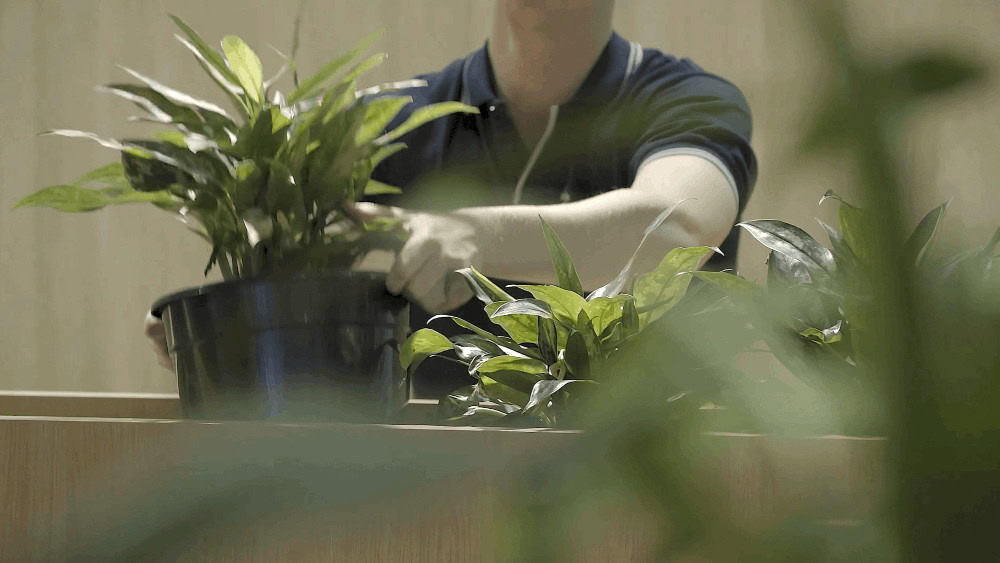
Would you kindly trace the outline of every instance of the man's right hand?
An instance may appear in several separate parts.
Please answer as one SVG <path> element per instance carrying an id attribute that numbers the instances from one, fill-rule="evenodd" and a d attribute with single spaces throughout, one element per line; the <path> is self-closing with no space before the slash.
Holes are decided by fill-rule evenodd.
<path id="1" fill-rule="evenodd" d="M 156 354 L 158 363 L 165 368 L 174 371 L 174 364 L 168 353 L 164 326 L 162 320 L 152 315 L 151 311 L 147 313 L 144 323 L 144 333 L 148 339 Z"/>

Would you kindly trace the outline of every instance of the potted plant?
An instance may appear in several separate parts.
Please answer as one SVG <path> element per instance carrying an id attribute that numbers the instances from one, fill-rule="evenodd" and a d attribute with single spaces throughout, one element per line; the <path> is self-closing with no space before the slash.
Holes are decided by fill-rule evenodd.
<path id="1" fill-rule="evenodd" d="M 121 153 L 121 161 L 93 170 L 70 184 L 47 187 L 21 200 L 16 206 L 41 206 L 69 212 L 90 211 L 117 204 L 148 202 L 172 214 L 212 246 L 205 273 L 217 266 L 225 281 L 176 293 L 157 300 L 152 309 L 164 322 L 168 347 L 175 361 L 181 400 L 189 416 L 253 418 L 283 416 L 387 421 L 406 399 L 409 390 L 396 358 L 396 344 L 406 333 L 406 302 L 384 291 L 384 275 L 351 271 L 351 266 L 372 249 L 396 247 L 401 235 L 390 220 L 363 220 L 351 212 L 351 204 L 363 196 L 398 191 L 371 178 L 372 170 L 386 157 L 406 147 L 397 139 L 423 123 L 449 113 L 477 111 L 463 104 L 448 102 L 415 109 L 395 130 L 384 130 L 412 99 L 392 92 L 419 85 L 415 80 L 357 90 L 357 77 L 381 63 L 385 54 L 377 54 L 350 66 L 377 36 L 371 34 L 350 52 L 325 64 L 313 75 L 300 81 L 294 71 L 294 88 L 285 96 L 274 87 L 277 79 L 294 64 L 295 47 L 283 70 L 265 82 L 259 58 L 240 37 L 226 36 L 217 52 L 180 18 L 170 16 L 183 33 L 177 37 L 236 108 L 236 117 L 217 105 L 180 92 L 132 70 L 123 69 L 139 82 L 110 84 L 102 89 L 134 103 L 145 113 L 138 119 L 172 127 L 148 139 L 107 139 L 84 131 L 54 130 L 47 134 L 90 139 Z"/>
<path id="2" fill-rule="evenodd" d="M 585 295 L 573 262 L 555 231 L 540 217 L 541 226 L 558 280 L 555 285 L 517 285 L 511 287 L 529 295 L 516 298 L 471 266 L 459 271 L 482 303 L 490 319 L 503 334 L 497 334 L 450 315 L 438 315 L 429 321 L 450 320 L 471 333 L 448 337 L 429 327 L 416 330 L 401 347 L 400 361 L 404 368 L 412 369 L 429 356 L 441 356 L 463 364 L 478 382 L 447 395 L 439 404 L 444 417 L 460 424 L 551 426 L 572 424 L 575 418 L 573 403 L 588 395 L 587 388 L 617 375 L 648 329 L 680 304 L 695 276 L 725 284 L 750 283 L 729 273 L 696 271 L 705 258 L 719 249 L 706 246 L 675 248 L 668 253 L 654 270 L 633 280 L 633 262 L 649 235 L 674 211 L 676 205 L 662 213 L 648 227 L 632 258 L 610 283 Z"/>

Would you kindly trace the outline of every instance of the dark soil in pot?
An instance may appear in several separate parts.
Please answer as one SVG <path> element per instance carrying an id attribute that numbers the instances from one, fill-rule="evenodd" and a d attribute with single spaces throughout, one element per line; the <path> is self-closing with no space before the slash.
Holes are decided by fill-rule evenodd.
<path id="1" fill-rule="evenodd" d="M 187 290 L 161 298 L 153 306 L 153 312 L 164 320 L 168 349 L 175 363 L 180 397 L 185 415 L 192 418 L 227 419 L 274 419 L 367 422 L 390 422 L 406 401 L 410 392 L 405 372 L 399 365 L 397 347 L 407 333 L 408 309 L 404 299 L 386 293 L 384 273 L 346 272 L 312 278 L 229 281 Z"/>

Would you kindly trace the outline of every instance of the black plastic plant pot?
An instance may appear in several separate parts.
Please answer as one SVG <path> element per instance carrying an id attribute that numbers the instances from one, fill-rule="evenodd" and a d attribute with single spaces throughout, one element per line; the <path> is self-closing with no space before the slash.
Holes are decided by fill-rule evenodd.
<path id="1" fill-rule="evenodd" d="M 183 291 L 157 300 L 152 309 L 164 322 L 168 350 L 175 363 L 180 397 L 185 417 L 207 419 L 267 419 L 363 422 L 391 422 L 408 399 L 409 389 L 405 371 L 399 365 L 397 348 L 408 330 L 408 309 L 405 300 L 385 292 L 385 274 L 346 272 L 323 277 L 281 280 L 245 280 L 224 282 Z"/>

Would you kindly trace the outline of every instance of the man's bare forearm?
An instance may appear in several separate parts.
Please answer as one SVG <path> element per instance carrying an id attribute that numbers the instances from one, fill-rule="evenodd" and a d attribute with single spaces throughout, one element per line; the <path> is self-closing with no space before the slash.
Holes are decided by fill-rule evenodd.
<path id="1" fill-rule="evenodd" d="M 455 211 L 456 216 L 467 218 L 476 228 L 482 252 L 482 268 L 488 276 L 542 283 L 554 282 L 554 273 L 538 218 L 543 217 L 558 234 L 573 258 L 584 288 L 593 289 L 610 281 L 626 263 L 641 239 L 644 231 L 657 215 L 679 201 L 686 199 L 647 243 L 635 264 L 636 272 L 649 271 L 672 247 L 704 245 L 718 246 L 729 231 L 736 214 L 736 204 L 725 176 L 710 163 L 697 157 L 672 156 L 647 164 L 631 188 L 615 190 L 576 202 L 540 206 L 520 205 L 468 208 Z"/>

